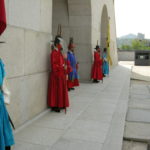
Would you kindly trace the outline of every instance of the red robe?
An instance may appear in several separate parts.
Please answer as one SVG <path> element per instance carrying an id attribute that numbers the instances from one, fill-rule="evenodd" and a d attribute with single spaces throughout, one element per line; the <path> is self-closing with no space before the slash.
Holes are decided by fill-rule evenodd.
<path id="1" fill-rule="evenodd" d="M 52 108 L 52 107 L 56 107 L 63 108 L 69 107 L 69 101 L 67 85 L 66 74 L 67 73 L 64 67 L 65 66 L 65 62 L 64 58 L 62 54 L 59 50 L 54 49 L 51 54 L 51 70 L 49 83 L 48 94 L 48 106 Z"/>
<path id="2" fill-rule="evenodd" d="M 96 51 L 94 53 L 94 62 L 92 68 L 91 77 L 92 79 L 101 80 L 103 79 L 102 66 L 103 61 L 102 60 L 100 57 L 100 53 Z"/>
<path id="3" fill-rule="evenodd" d="M 5 6 L 4 0 L 0 0 L 0 35 L 3 33 L 6 28 L 6 19 Z"/>

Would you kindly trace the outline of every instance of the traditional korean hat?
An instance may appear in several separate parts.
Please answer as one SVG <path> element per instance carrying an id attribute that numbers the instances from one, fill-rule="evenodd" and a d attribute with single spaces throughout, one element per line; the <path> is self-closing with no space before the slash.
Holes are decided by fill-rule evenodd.
<path id="1" fill-rule="evenodd" d="M 64 39 L 63 41 L 62 34 L 62 28 L 60 23 L 58 26 L 57 32 L 57 36 L 56 34 L 54 41 L 51 42 L 55 44 L 53 45 L 59 44 L 58 47 L 59 50 L 63 49 L 63 51 L 67 51 L 67 45 L 65 41 Z"/>
<path id="2" fill-rule="evenodd" d="M 60 23 L 58 26 L 57 32 L 57 36 L 61 38 L 62 36 L 62 28 Z"/>
<path id="3" fill-rule="evenodd" d="M 96 50 L 101 48 L 100 47 L 99 45 L 98 45 L 97 44 L 95 48 Z"/>
<path id="4" fill-rule="evenodd" d="M 60 40 L 58 36 L 56 36 L 54 42 L 53 40 L 54 44 L 55 45 L 60 43 Z"/>
<path id="5" fill-rule="evenodd" d="M 61 39 L 60 41 L 61 37 L 61 25 L 59 23 L 57 31 L 57 35 L 56 35 L 54 40 L 50 41 L 53 42 L 51 43 L 55 45 L 60 43 Z"/>
<path id="6" fill-rule="evenodd" d="M 107 52 L 107 48 L 104 48 L 104 52 Z"/>
<path id="7" fill-rule="evenodd" d="M 98 46 L 98 41 L 97 39 L 97 44 L 95 48 L 96 50 L 100 48 L 99 44 Z"/>
<path id="8" fill-rule="evenodd" d="M 69 46 L 68 44 L 68 49 L 70 49 L 75 48 L 74 41 L 73 42 L 73 37 L 70 37 Z"/>
<path id="9" fill-rule="evenodd" d="M 57 34 L 56 35 L 54 40 L 52 41 L 51 42 L 55 44 L 55 43 L 59 43 L 60 42 L 60 38 L 63 38 L 61 37 L 62 31 L 61 24 L 58 24 Z"/>

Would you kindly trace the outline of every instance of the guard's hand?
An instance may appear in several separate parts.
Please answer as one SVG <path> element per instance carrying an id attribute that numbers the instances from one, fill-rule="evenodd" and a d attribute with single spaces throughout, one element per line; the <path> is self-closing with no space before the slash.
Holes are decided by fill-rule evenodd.
<path id="1" fill-rule="evenodd" d="M 67 65 L 66 66 L 65 64 L 64 69 L 67 70 Z"/>
<path id="2" fill-rule="evenodd" d="M 68 80 L 68 75 L 66 75 L 66 80 Z"/>

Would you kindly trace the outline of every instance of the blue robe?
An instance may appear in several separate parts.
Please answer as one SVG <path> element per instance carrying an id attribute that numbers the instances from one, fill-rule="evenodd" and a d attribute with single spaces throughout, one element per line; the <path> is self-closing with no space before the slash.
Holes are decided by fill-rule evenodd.
<path id="1" fill-rule="evenodd" d="M 107 60 L 107 55 L 104 51 L 103 56 L 103 61 L 104 59 L 103 64 L 103 74 L 105 75 L 109 75 L 109 64 Z"/>
<path id="2" fill-rule="evenodd" d="M 5 147 L 8 146 L 12 146 L 14 143 L 14 139 L 11 126 L 9 121 L 8 114 L 4 101 L 4 97 L 2 92 L 0 89 L 0 150 L 5 150 Z M 5 77 L 5 74 L 4 65 L 1 59 L 0 60 L 0 86 L 2 86 L 4 77 Z"/>
<path id="3" fill-rule="evenodd" d="M 77 63 L 76 59 L 73 53 L 69 51 L 68 50 L 67 57 L 68 62 L 69 61 L 72 68 L 72 72 L 70 73 L 69 74 L 69 80 L 71 80 L 78 79 L 77 67 L 76 69 L 77 65 L 76 67 Z"/>

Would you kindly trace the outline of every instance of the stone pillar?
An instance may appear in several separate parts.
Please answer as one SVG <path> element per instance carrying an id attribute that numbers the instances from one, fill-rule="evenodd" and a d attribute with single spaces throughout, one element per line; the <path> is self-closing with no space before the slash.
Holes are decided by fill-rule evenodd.
<path id="1" fill-rule="evenodd" d="M 90 0 L 70 0 L 68 1 L 69 9 L 69 14 L 70 32 L 70 36 L 74 37 L 75 42 L 77 46 L 76 49 L 76 53 L 75 51 L 78 60 L 80 64 L 79 63 L 79 68 L 80 80 L 83 81 L 89 81 L 90 77 L 91 70 L 92 56 L 91 36 L 91 4 Z"/>

